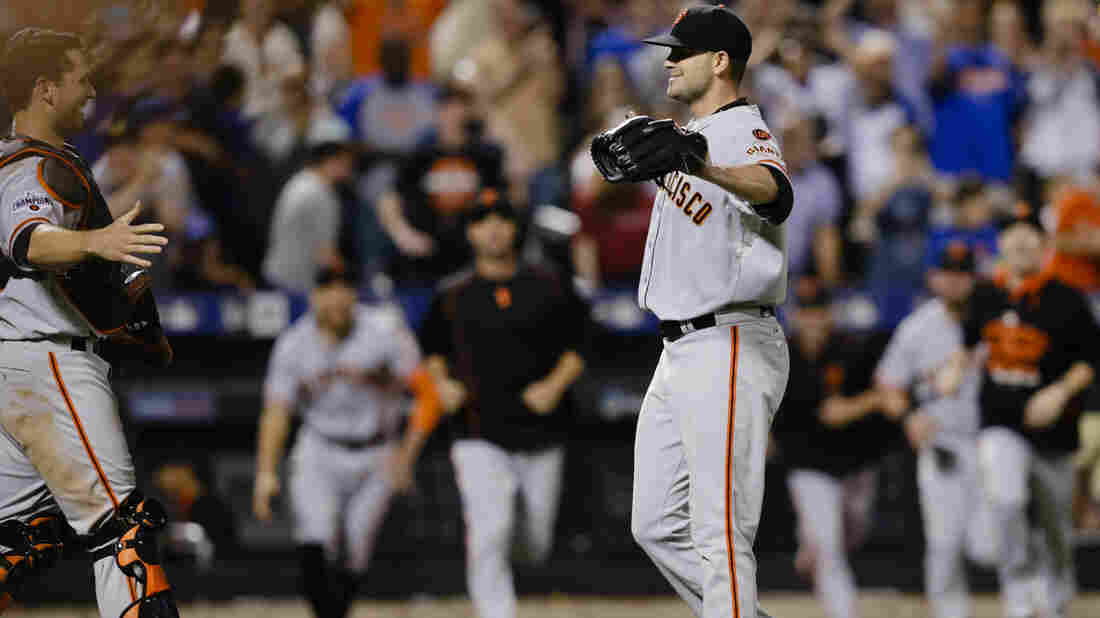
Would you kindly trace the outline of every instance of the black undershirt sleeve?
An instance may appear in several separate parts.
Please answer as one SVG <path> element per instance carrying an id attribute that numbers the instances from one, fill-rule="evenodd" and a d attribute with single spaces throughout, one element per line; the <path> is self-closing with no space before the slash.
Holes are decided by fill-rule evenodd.
<path id="1" fill-rule="evenodd" d="M 34 222 L 25 226 L 16 237 L 12 246 L 12 260 L 17 264 L 21 266 L 31 266 L 27 259 L 30 241 L 33 230 L 41 224 L 40 222 Z"/>
<path id="2" fill-rule="evenodd" d="M 761 165 L 770 172 L 774 179 L 778 188 L 776 198 L 771 202 L 760 204 L 752 204 L 751 208 L 758 214 L 773 225 L 778 225 L 784 222 L 789 215 L 793 207 L 793 190 L 789 180 L 783 172 L 771 165 Z"/>

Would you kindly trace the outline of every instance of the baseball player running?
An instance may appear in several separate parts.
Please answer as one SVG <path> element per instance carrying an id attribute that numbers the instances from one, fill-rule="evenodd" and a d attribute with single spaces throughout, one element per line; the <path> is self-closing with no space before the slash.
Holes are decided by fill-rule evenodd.
<path id="1" fill-rule="evenodd" d="M 812 579 L 815 595 L 830 618 L 855 618 L 858 614 L 856 581 L 847 556 L 865 541 L 871 529 L 879 460 L 891 449 L 898 433 L 895 424 L 872 412 L 878 411 L 878 392 L 866 389 L 870 377 L 871 349 L 835 331 L 830 314 L 829 297 L 820 284 L 807 277 L 793 287 L 796 305 L 793 315 L 793 335 L 790 342 L 791 368 L 789 388 L 773 430 L 778 452 L 789 469 L 788 485 L 798 521 L 799 549 L 795 560 L 796 570 Z"/>
<path id="2" fill-rule="evenodd" d="M 310 298 L 311 310 L 278 338 L 273 349 L 264 388 L 264 408 L 259 424 L 256 482 L 254 489 L 254 514 L 263 521 L 271 518 L 271 498 L 281 490 L 277 469 L 287 438 L 291 415 L 296 408 L 302 410 L 303 423 L 291 455 L 290 488 L 305 591 L 317 618 L 343 618 L 354 597 L 356 581 L 366 572 L 376 536 L 394 492 L 404 491 L 411 483 L 413 462 L 440 415 L 439 400 L 431 378 L 420 366 L 420 351 L 399 310 L 357 305 L 353 275 L 347 270 L 329 267 L 321 270 Z M 403 395 L 408 388 L 416 397 L 403 443 L 397 439 L 406 405 Z"/>
<path id="3" fill-rule="evenodd" d="M 925 591 L 935 618 L 966 618 L 971 615 L 963 556 L 982 564 L 993 564 L 993 521 L 978 478 L 977 453 L 979 371 L 971 370 L 956 394 L 944 396 L 935 389 L 935 373 L 948 362 L 963 341 L 963 321 L 967 302 L 975 284 L 975 257 L 966 244 L 950 244 L 939 257 L 938 266 L 928 273 L 928 288 L 936 295 L 899 323 L 876 370 L 875 381 L 888 414 L 900 419 L 918 456 L 917 473 L 927 549 L 925 555 Z"/>
<path id="4" fill-rule="evenodd" d="M 570 423 L 569 389 L 585 369 L 581 352 L 586 336 L 586 309 L 566 279 L 523 262 L 517 250 L 520 238 L 516 211 L 492 189 L 484 191 L 467 210 L 464 227 L 475 257 L 473 268 L 444 281 L 425 321 L 421 336 L 429 369 L 438 382 L 445 409 L 454 414 L 449 426 L 454 440 L 451 451 L 466 527 L 467 585 L 477 613 L 481 618 L 515 618 L 517 602 L 510 562 L 512 551 L 534 563 L 547 559 L 552 548 Z"/>
<path id="5" fill-rule="evenodd" d="M 111 365 L 100 353 L 104 337 L 132 342 L 136 351 L 150 353 L 149 359 L 167 363 L 171 353 L 158 321 L 144 271 L 151 263 L 140 255 L 160 253 L 166 242 L 161 224 L 133 225 L 139 206 L 114 219 L 85 162 L 63 139 L 83 127 L 85 106 L 96 94 L 88 78 L 92 68 L 78 36 L 29 27 L 7 40 L 2 69 L 4 94 L 14 115 L 13 135 L 0 141 L 0 228 L 4 260 L 12 277 L 0 297 L 0 430 L 4 439 L 0 441 L 0 607 L 6 606 L 25 575 L 49 564 L 48 549 L 59 542 L 48 524 L 59 508 L 91 556 L 100 615 L 104 618 L 174 617 L 179 615 L 156 551 L 155 532 L 165 524 L 164 509 L 136 489 L 135 473 L 108 376 Z"/>
<path id="6" fill-rule="evenodd" d="M 669 121 L 637 116 L 595 138 L 592 147 L 593 160 L 611 182 L 657 179 L 661 186 L 652 213 L 639 288 L 639 305 L 660 317 L 664 348 L 641 409 L 636 436 L 632 533 L 694 613 L 707 617 L 753 618 L 764 614 L 757 604 L 756 565 L 752 547 L 761 512 L 769 428 L 785 391 L 789 369 L 787 344 L 772 307 L 784 300 L 787 285 L 784 222 L 792 206 L 792 192 L 779 149 L 756 107 L 737 95 L 751 49 L 751 35 L 741 19 L 722 6 L 693 7 L 681 13 L 669 33 L 644 42 L 669 47 L 667 95 L 688 105 L 695 118 L 683 129 Z"/>
<path id="7" fill-rule="evenodd" d="M 984 360 L 979 396 L 981 428 L 978 440 L 978 464 L 982 483 L 995 519 L 997 561 L 1004 615 L 1009 618 L 1032 616 L 1064 617 L 1075 590 L 1071 539 L 1072 527 L 1071 512 L 1074 480 L 1073 453 L 1078 445 L 1078 418 L 1086 390 L 1094 380 L 1100 332 L 1083 294 L 1039 271 L 1045 249 L 1045 234 L 1035 219 L 1024 218 L 1012 221 L 999 233 L 998 242 L 1004 268 L 995 284 L 978 285 L 971 296 L 963 329 L 965 348 L 955 356 L 937 379 L 942 393 L 957 393 L 974 353 L 970 351 L 980 343 L 989 351 Z M 1029 501 L 1035 503 L 1034 518 L 1029 518 Z"/>

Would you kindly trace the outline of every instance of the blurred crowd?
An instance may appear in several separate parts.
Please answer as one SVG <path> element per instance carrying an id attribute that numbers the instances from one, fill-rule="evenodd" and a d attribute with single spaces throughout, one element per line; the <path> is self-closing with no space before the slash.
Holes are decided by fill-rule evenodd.
<path id="1" fill-rule="evenodd" d="M 655 185 L 609 185 L 598 175 L 587 154 L 590 137 L 634 112 L 686 120 L 686 110 L 665 97 L 664 49 L 638 43 L 639 38 L 667 29 L 686 3 L 645 0 L 267 0 L 113 3 L 100 0 L 78 25 L 98 61 L 92 130 L 76 140 L 112 200 L 142 200 L 169 231 L 172 249 L 159 263 L 158 283 L 174 289 L 307 289 L 317 267 L 353 260 L 370 276 L 384 275 L 398 284 L 426 287 L 465 265 L 470 255 L 459 222 L 472 197 L 488 186 L 505 192 L 523 211 L 528 231 L 552 220 L 568 239 L 563 251 L 546 250 L 542 236 L 528 233 L 527 254 L 556 262 L 589 290 L 635 284 Z M 832 288 L 862 288 L 874 302 L 880 327 L 890 329 L 924 293 L 924 272 L 939 249 L 960 239 L 980 253 L 983 271 L 995 268 L 994 219 L 1024 203 L 1034 208 L 1057 207 L 1060 199 L 1095 200 L 1100 149 L 1100 17 L 1088 0 L 938 0 L 917 3 L 894 0 L 743 0 L 733 5 L 754 32 L 754 49 L 744 88 L 780 137 L 797 200 L 787 231 L 792 277 L 814 274 Z"/>

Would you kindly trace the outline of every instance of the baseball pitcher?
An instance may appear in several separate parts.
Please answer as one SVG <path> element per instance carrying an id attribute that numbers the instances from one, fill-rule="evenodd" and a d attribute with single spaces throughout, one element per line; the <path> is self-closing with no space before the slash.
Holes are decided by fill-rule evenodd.
<path id="1" fill-rule="evenodd" d="M 276 471 L 288 436 L 290 416 L 296 408 L 302 412 L 303 424 L 292 451 L 289 482 L 305 592 L 318 618 L 343 618 L 352 602 L 357 582 L 367 569 L 374 542 L 394 493 L 405 490 L 411 482 L 412 464 L 439 417 L 439 404 L 434 384 L 420 365 L 420 351 L 399 310 L 357 305 L 354 284 L 356 277 L 340 267 L 322 269 L 310 298 L 311 310 L 276 340 L 264 388 L 264 411 L 260 420 L 253 512 L 262 520 L 271 519 L 271 498 L 281 490 Z M 406 408 L 404 394 L 408 389 L 417 396 L 404 443 L 397 438 Z"/>
<path id="2" fill-rule="evenodd" d="M 4 93 L 14 116 L 12 135 L 0 141 L 0 223 L 4 262 L 11 277 L 0 297 L 0 433 L 0 564 L 0 607 L 6 606 L 26 576 L 51 564 L 60 545 L 87 549 L 92 560 L 100 616 L 104 618 L 146 618 L 179 616 L 156 549 L 155 533 L 166 524 L 163 508 L 136 489 L 135 474 L 108 377 L 110 365 L 103 352 L 105 341 L 121 342 L 147 360 L 166 365 L 172 353 L 160 326 L 145 270 L 152 264 L 139 255 L 160 253 L 166 242 L 161 224 L 133 225 L 139 206 L 114 219 L 85 162 L 63 139 L 83 127 L 83 107 L 96 95 L 89 79 L 91 67 L 78 36 L 28 27 L 8 39 L 3 59 Z M 60 539 L 56 534 L 65 527 L 58 510 L 80 539 Z"/>
<path id="3" fill-rule="evenodd" d="M 751 618 L 765 615 L 757 604 L 756 565 L 752 547 L 762 508 L 769 427 L 783 397 L 790 368 L 786 341 L 772 308 L 785 298 L 787 265 L 783 224 L 792 206 L 793 195 L 780 152 L 757 107 L 738 96 L 740 81 L 751 51 L 751 34 L 736 14 L 719 5 L 689 8 L 678 17 L 669 33 L 644 42 L 669 47 L 667 95 L 688 105 L 695 118 L 682 129 L 672 121 L 636 116 L 596 137 L 592 145 L 592 157 L 606 179 L 613 182 L 655 180 L 661 185 L 652 213 L 639 288 L 639 305 L 658 315 L 665 346 L 641 409 L 636 436 L 632 531 L 636 539 L 697 616 Z"/>

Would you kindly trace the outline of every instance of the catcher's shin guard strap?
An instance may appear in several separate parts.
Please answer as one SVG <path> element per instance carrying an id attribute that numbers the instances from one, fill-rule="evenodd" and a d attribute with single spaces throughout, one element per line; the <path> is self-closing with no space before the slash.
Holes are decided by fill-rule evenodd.
<path id="1" fill-rule="evenodd" d="M 160 559 L 156 535 L 168 523 L 165 511 L 158 501 L 144 498 L 137 490 L 120 504 L 115 516 L 103 524 L 92 537 L 97 541 L 105 541 L 104 536 L 114 533 L 114 541 L 102 543 L 91 551 L 93 562 L 112 555 L 120 570 L 136 584 L 137 598 L 123 610 L 119 618 L 178 618 L 178 611 Z"/>
<path id="2" fill-rule="evenodd" d="M 67 524 L 57 513 L 44 513 L 33 517 L 26 523 L 14 519 L 0 523 L 0 544 L 9 549 L 0 556 L 0 613 L 13 602 L 15 596 L 28 577 L 38 574 L 55 565 L 73 537 Z"/>

